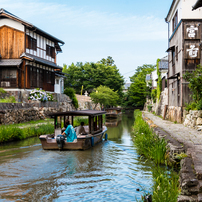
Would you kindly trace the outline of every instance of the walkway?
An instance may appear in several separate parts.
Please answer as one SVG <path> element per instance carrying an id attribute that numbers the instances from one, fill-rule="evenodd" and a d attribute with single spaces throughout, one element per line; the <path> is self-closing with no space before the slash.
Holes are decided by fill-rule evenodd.
<path id="1" fill-rule="evenodd" d="M 197 176 L 198 180 L 202 180 L 202 132 L 186 127 L 182 124 L 176 124 L 172 122 L 163 119 L 150 113 L 145 111 L 144 113 L 146 117 L 153 121 L 153 123 L 163 130 L 169 134 L 175 139 L 184 145 L 186 150 L 187 154 L 191 156 L 193 160 L 194 166 Z"/>

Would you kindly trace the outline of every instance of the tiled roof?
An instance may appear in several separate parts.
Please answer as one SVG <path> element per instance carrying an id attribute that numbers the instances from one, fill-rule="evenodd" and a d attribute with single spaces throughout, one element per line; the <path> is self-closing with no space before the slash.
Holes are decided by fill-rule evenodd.
<path id="1" fill-rule="evenodd" d="M 27 53 L 24 53 L 20 56 L 21 58 L 26 57 L 33 61 L 33 62 L 40 63 L 41 64 L 50 66 L 58 69 L 62 69 L 63 68 L 59 66 L 54 63 L 44 59 L 38 57 Z"/>
<path id="2" fill-rule="evenodd" d="M 56 42 L 58 42 L 62 44 L 64 44 L 64 42 L 62 40 L 58 39 L 55 37 L 44 31 L 30 23 L 18 17 L 2 8 L 0 10 L 0 16 L 5 16 L 9 18 L 13 19 L 20 22 L 24 25 L 36 31 L 36 32 L 46 36 L 47 38 L 51 39 Z"/>
<path id="3" fill-rule="evenodd" d="M 22 62 L 22 60 L 20 59 L 0 59 L 0 66 L 17 66 L 21 64 Z"/>

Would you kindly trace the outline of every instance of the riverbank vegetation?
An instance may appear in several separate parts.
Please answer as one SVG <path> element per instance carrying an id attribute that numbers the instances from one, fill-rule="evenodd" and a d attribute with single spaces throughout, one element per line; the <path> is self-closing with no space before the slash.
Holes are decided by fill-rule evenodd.
<path id="1" fill-rule="evenodd" d="M 0 129 L 0 143 L 8 142 L 11 141 L 22 140 L 27 138 L 30 137 L 38 136 L 44 134 L 50 134 L 54 133 L 54 125 L 52 124 L 42 124 L 44 125 L 39 125 L 35 126 L 22 128 L 15 126 L 11 125 L 5 126 L 1 126 Z"/>
<path id="2" fill-rule="evenodd" d="M 153 133 L 149 126 L 142 118 L 142 112 L 138 111 L 135 111 L 134 137 L 133 139 L 137 149 L 138 153 L 145 156 L 145 157 L 154 161 L 156 165 L 156 169 L 153 173 L 154 183 L 152 189 L 152 201 L 155 202 L 176 202 L 179 194 L 179 183 L 178 181 L 179 177 L 178 173 L 173 171 L 172 168 L 168 168 L 167 166 L 167 157 L 166 146 L 167 144 L 165 140 L 158 137 L 154 134 Z M 161 169 L 163 164 L 165 164 L 166 165 L 165 169 Z M 144 201 L 144 198 L 141 200 Z"/>
<path id="3" fill-rule="evenodd" d="M 188 86 L 190 89 L 192 93 L 191 96 L 193 101 L 189 103 L 186 104 L 186 109 L 187 111 L 192 110 L 202 110 L 202 84 L 201 86 L 202 80 L 202 66 L 200 65 L 198 65 L 196 69 L 192 72 L 186 72 L 183 76 L 184 79 L 189 82 Z"/>

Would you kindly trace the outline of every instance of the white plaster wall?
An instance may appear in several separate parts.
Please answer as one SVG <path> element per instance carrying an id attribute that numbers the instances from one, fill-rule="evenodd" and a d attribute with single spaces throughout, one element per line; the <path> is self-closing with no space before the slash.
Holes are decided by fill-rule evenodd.
<path id="1" fill-rule="evenodd" d="M 182 14 L 182 4 L 181 0 L 177 0 L 175 3 L 175 4 L 172 10 L 168 19 L 169 25 L 169 38 L 170 38 L 173 32 L 172 28 L 173 26 L 172 20 L 177 10 L 178 12 L 178 23 L 179 23 L 182 17 L 181 18 Z"/>
<path id="2" fill-rule="evenodd" d="M 21 31 L 24 32 L 24 25 L 23 25 L 20 23 L 11 19 L 0 19 L 0 27 L 5 25 Z"/>
<path id="3" fill-rule="evenodd" d="M 151 72 L 152 83 L 152 87 L 155 88 L 157 87 L 157 82 L 155 81 L 158 77 L 157 72 L 157 70 L 153 70 L 155 71 Z"/>
<path id="4" fill-rule="evenodd" d="M 55 77 L 55 81 L 57 78 L 59 80 L 59 84 L 56 84 L 56 81 L 54 87 L 54 92 L 56 93 L 60 93 L 58 94 L 63 93 L 64 89 L 64 79 L 61 77 Z"/>
<path id="5" fill-rule="evenodd" d="M 37 51 L 32 50 L 30 49 L 26 49 L 26 52 L 34 55 L 41 58 L 48 60 L 52 62 L 54 62 L 54 58 L 51 57 L 46 55 L 46 44 L 53 47 L 55 46 L 53 41 L 51 41 L 48 39 L 35 33 L 36 32 L 30 31 L 28 28 L 26 31 L 26 34 L 36 39 L 37 39 Z"/>
<path id="6" fill-rule="evenodd" d="M 193 11 L 192 10 L 192 6 L 194 6 L 196 2 L 196 0 L 183 0 L 182 3 L 182 19 L 202 19 L 202 8 L 199 8 Z"/>
<path id="7" fill-rule="evenodd" d="M 177 0 L 170 14 L 168 19 L 169 25 L 169 38 L 170 38 L 173 32 L 172 27 L 172 20 L 176 12 L 177 10 L 178 12 L 178 23 L 183 19 L 202 19 L 202 8 L 199 8 L 193 11 L 192 10 L 192 6 L 194 6 L 196 2 L 196 0 Z"/>

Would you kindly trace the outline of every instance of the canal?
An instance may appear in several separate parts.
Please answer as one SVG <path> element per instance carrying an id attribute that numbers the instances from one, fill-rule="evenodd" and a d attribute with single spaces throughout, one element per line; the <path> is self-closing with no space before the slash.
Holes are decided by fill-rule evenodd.
<path id="1" fill-rule="evenodd" d="M 0 147 L 0 201 L 53 201 L 57 202 L 64 201 L 124 201 L 137 201 L 141 196 L 150 191 L 153 183 L 152 174 L 152 170 L 155 166 L 152 162 L 142 158 L 138 155 L 131 139 L 132 135 L 132 126 L 134 122 L 133 114 L 123 114 L 121 122 L 108 126 L 108 141 L 104 141 L 93 148 L 85 151 L 58 151 L 42 150 L 40 142 L 38 138 L 31 138 L 26 140 L 8 144 Z"/>

